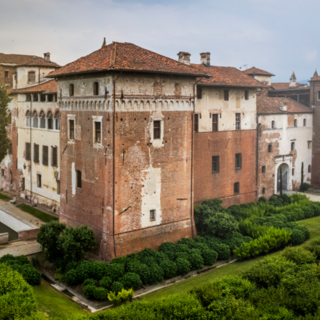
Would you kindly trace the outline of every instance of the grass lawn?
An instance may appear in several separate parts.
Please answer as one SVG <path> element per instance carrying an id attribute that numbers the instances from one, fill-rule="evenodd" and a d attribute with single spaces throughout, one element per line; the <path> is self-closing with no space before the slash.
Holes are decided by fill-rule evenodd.
<path id="1" fill-rule="evenodd" d="M 5 201 L 9 201 L 13 199 L 1 193 L 0 194 L 0 199 Z"/>
<path id="2" fill-rule="evenodd" d="M 39 210 L 24 204 L 21 204 L 16 207 L 18 207 L 22 210 L 29 213 L 30 214 L 42 220 L 42 221 L 47 222 L 54 221 L 54 220 L 58 221 L 58 218 L 55 217 L 43 212 Z"/>
<path id="3" fill-rule="evenodd" d="M 189 290 L 204 283 L 214 279 L 220 277 L 228 275 L 235 275 L 247 270 L 258 261 L 264 258 L 266 256 L 262 256 L 255 259 L 247 260 L 231 264 L 225 267 L 220 268 L 209 272 L 200 276 L 182 282 L 151 294 L 147 295 L 142 299 L 147 300 L 152 300 L 157 299 L 161 297 Z M 320 216 L 318 217 L 297 221 L 298 224 L 306 226 L 309 230 L 311 234 L 311 238 L 306 242 L 302 245 L 306 244 L 312 239 L 320 235 Z M 276 252 L 271 254 L 272 255 L 278 254 L 280 252 Z"/>
<path id="4" fill-rule="evenodd" d="M 40 286 L 34 286 L 33 288 L 35 296 L 38 306 L 38 310 L 47 314 L 51 317 L 57 319 L 61 320 L 68 319 L 70 314 L 83 314 L 87 312 L 81 308 L 81 307 L 67 298 L 60 294 L 51 287 L 50 284 L 42 280 Z"/>

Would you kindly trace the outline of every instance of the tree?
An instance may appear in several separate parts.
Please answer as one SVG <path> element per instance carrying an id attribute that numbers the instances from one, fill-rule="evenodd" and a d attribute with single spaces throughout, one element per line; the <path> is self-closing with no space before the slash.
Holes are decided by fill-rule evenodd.
<path id="1" fill-rule="evenodd" d="M 8 126 L 8 105 L 11 100 L 8 95 L 7 91 L 5 87 L 0 86 L 0 162 L 4 159 L 7 154 L 7 149 L 8 151 L 10 141 L 8 137 L 7 136 L 7 131 L 6 127 Z"/>
<path id="2" fill-rule="evenodd" d="M 304 164 L 302 161 L 301 166 L 301 180 L 300 191 L 304 192 L 303 191 L 305 190 L 303 190 L 303 186 L 304 172 Z"/>

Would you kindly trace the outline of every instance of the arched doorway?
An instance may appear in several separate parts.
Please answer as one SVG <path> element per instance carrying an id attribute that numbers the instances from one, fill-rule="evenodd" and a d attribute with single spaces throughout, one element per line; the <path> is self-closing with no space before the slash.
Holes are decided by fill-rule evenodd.
<path id="1" fill-rule="evenodd" d="M 290 175 L 289 169 L 289 165 L 285 163 L 283 163 L 278 167 L 277 178 L 277 192 L 280 192 L 280 167 L 282 171 L 282 190 L 289 190 L 289 173 Z"/>

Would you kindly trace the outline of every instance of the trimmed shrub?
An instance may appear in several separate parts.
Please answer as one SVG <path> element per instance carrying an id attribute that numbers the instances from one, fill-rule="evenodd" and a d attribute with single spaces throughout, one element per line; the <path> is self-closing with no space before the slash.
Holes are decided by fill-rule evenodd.
<path id="1" fill-rule="evenodd" d="M 105 276 L 109 276 L 113 281 L 117 281 L 124 275 L 125 271 L 125 267 L 123 264 L 115 263 L 113 264 L 109 264 L 107 269 L 106 272 Z"/>
<path id="2" fill-rule="evenodd" d="M 30 263 L 28 259 L 25 255 L 20 255 L 15 257 L 15 261 L 19 262 L 19 264 L 24 265 L 29 265 Z"/>
<path id="3" fill-rule="evenodd" d="M 304 241 L 308 240 L 309 238 L 310 240 L 310 232 L 308 228 L 304 226 L 296 224 L 296 226 L 292 229 L 302 231 L 304 235 Z"/>
<path id="4" fill-rule="evenodd" d="M 304 233 L 302 231 L 295 229 L 293 229 L 290 238 L 290 243 L 294 246 L 299 245 L 303 243 L 305 239 L 304 238 Z"/>
<path id="5" fill-rule="evenodd" d="M 195 270 L 200 269 L 204 266 L 204 261 L 201 255 L 195 253 L 191 253 L 189 256 L 188 261 L 190 262 L 191 266 L 191 270 Z"/>
<path id="6" fill-rule="evenodd" d="M 67 284 L 73 286 L 73 285 L 77 285 L 81 283 L 82 283 L 82 278 L 77 270 L 78 269 L 72 269 L 67 272 L 66 272 L 65 276 L 65 280 Z"/>
<path id="7" fill-rule="evenodd" d="M 154 264 L 158 264 L 157 263 L 155 258 L 150 256 L 151 257 L 145 257 L 144 259 L 144 256 L 141 260 L 141 263 L 147 265 L 149 267 Z"/>
<path id="8" fill-rule="evenodd" d="M 31 285 L 40 285 L 41 281 L 41 273 L 31 265 L 30 264 L 26 264 L 22 266 L 20 270 L 21 274 L 26 281 Z"/>
<path id="9" fill-rule="evenodd" d="M 162 268 L 158 265 L 156 264 L 152 264 L 150 267 L 150 278 L 149 283 L 151 284 L 155 284 L 163 281 L 164 277 L 164 272 Z"/>
<path id="10" fill-rule="evenodd" d="M 96 284 L 96 280 L 94 279 L 86 279 L 83 283 L 83 287 L 84 287 L 88 285 L 90 285 L 95 286 Z"/>
<path id="11" fill-rule="evenodd" d="M 160 245 L 159 250 L 159 251 L 166 252 L 164 253 L 170 252 L 174 252 L 175 250 L 175 244 L 171 242 L 164 242 Z"/>
<path id="12" fill-rule="evenodd" d="M 306 264 L 314 263 L 316 261 L 316 257 L 309 251 L 303 248 L 299 247 L 296 248 L 288 247 L 281 253 L 282 256 L 291 261 L 299 265 Z"/>
<path id="13" fill-rule="evenodd" d="M 145 249 L 139 252 L 138 254 L 139 256 L 144 258 L 151 257 L 155 257 L 157 251 L 149 248 L 145 248 Z"/>
<path id="14" fill-rule="evenodd" d="M 260 196 L 258 202 L 267 203 L 267 199 L 263 196 Z"/>
<path id="15" fill-rule="evenodd" d="M 284 206 L 291 204 L 291 198 L 286 194 L 282 194 L 280 197 L 280 198 L 282 201 Z"/>
<path id="16" fill-rule="evenodd" d="M 127 261 L 127 256 L 123 257 L 117 257 L 111 260 L 110 264 L 123 264 L 125 265 Z"/>
<path id="17" fill-rule="evenodd" d="M 94 295 L 94 299 L 97 300 L 102 300 L 106 299 L 108 291 L 105 288 L 101 287 L 95 287 L 93 294 Z"/>
<path id="18" fill-rule="evenodd" d="M 209 249 L 208 245 L 206 243 L 198 242 L 199 243 L 195 243 L 195 249 L 201 250 L 200 251 L 202 255 L 202 251 L 203 253 L 204 251 Z"/>
<path id="19" fill-rule="evenodd" d="M 187 245 L 189 249 L 193 248 L 194 246 L 194 241 L 192 239 L 188 238 L 182 238 L 178 240 L 177 244 L 182 244 Z"/>
<path id="20" fill-rule="evenodd" d="M 189 252 L 189 247 L 187 245 L 183 244 L 177 244 L 175 248 L 175 251 L 178 252 L 187 252 L 185 253 Z"/>
<path id="21" fill-rule="evenodd" d="M 96 286 L 94 285 L 89 284 L 89 285 L 84 286 L 83 291 L 84 292 L 84 296 L 88 299 L 94 299 L 94 294 Z"/>
<path id="22" fill-rule="evenodd" d="M 210 249 L 212 249 L 218 253 L 218 259 L 221 260 L 228 260 L 230 257 L 230 247 L 228 245 L 224 244 L 218 244 L 214 247 Z"/>
<path id="23" fill-rule="evenodd" d="M 301 187 L 301 191 L 303 192 L 308 190 L 310 188 L 310 184 L 309 184 L 305 182 L 304 182 Z"/>
<path id="24" fill-rule="evenodd" d="M 307 220 L 307 218 L 312 218 L 314 216 L 314 212 L 311 206 L 304 206 L 306 207 L 302 207 L 301 210 L 303 211 L 304 215 L 304 216 Z"/>
<path id="25" fill-rule="evenodd" d="M 232 238 L 224 240 L 223 239 L 223 243 L 227 245 L 230 248 L 231 252 L 237 247 L 239 247 L 243 245 L 244 243 L 243 238 L 236 237 L 232 237 Z"/>
<path id="26" fill-rule="evenodd" d="M 124 287 L 123 283 L 119 281 L 114 282 L 111 286 L 110 291 L 116 293 L 120 292 Z"/>
<path id="27" fill-rule="evenodd" d="M 160 266 L 164 272 L 164 277 L 165 279 L 169 279 L 175 277 L 177 273 L 177 267 L 175 263 L 169 260 L 165 260 L 160 263 Z"/>
<path id="28" fill-rule="evenodd" d="M 165 260 L 169 260 L 169 258 L 165 252 L 157 251 L 155 257 L 155 261 L 156 259 L 157 264 L 159 264 L 163 261 Z"/>
<path id="29" fill-rule="evenodd" d="M 15 256 L 14 256 L 10 254 L 7 254 L 3 256 L 0 258 L 0 263 L 6 263 L 4 262 L 15 260 Z"/>
<path id="30" fill-rule="evenodd" d="M 68 262 L 62 258 L 57 258 L 59 259 L 56 259 L 54 263 L 57 270 L 58 271 L 62 273 L 63 273 L 67 270 L 66 269 Z"/>
<path id="31" fill-rule="evenodd" d="M 106 289 L 110 289 L 110 288 L 112 284 L 112 279 L 110 277 L 106 276 L 102 278 L 99 283 L 101 287 L 102 287 Z"/>
<path id="32" fill-rule="evenodd" d="M 138 274 L 143 284 L 147 284 L 151 282 L 150 275 L 150 270 L 148 266 L 144 264 L 140 263 L 136 262 L 138 263 L 133 263 L 130 269 L 130 272 L 137 274 Z"/>
<path id="33" fill-rule="evenodd" d="M 209 249 L 207 249 L 202 252 L 202 256 L 204 264 L 205 265 L 212 265 L 216 262 L 218 257 L 218 253 L 216 251 Z"/>
<path id="34" fill-rule="evenodd" d="M 309 206 L 311 206 L 314 212 L 314 216 L 320 216 L 320 203 L 318 202 L 314 202 Z"/>
<path id="35" fill-rule="evenodd" d="M 178 258 L 182 259 L 184 259 L 188 260 L 189 254 L 190 253 L 182 252 L 178 252 L 176 253 L 176 257 L 175 262 Z"/>
<path id="36" fill-rule="evenodd" d="M 127 290 L 131 288 L 134 290 L 136 290 L 142 286 L 142 282 L 138 274 L 130 272 L 128 273 L 127 273 L 122 277 L 121 282 L 122 282 L 125 289 Z"/>
<path id="37" fill-rule="evenodd" d="M 76 261 L 78 262 L 71 262 L 67 263 L 65 270 L 65 272 L 67 272 L 73 269 L 76 269 L 80 263 L 81 262 Z"/>
<path id="38" fill-rule="evenodd" d="M 95 278 L 96 272 L 96 266 L 94 261 L 83 261 L 79 263 L 76 269 L 79 278 L 82 283 L 85 279 L 94 278 Z"/>
<path id="39" fill-rule="evenodd" d="M 184 275 L 191 271 L 191 265 L 189 261 L 185 259 L 179 258 L 175 261 L 177 268 L 177 275 Z"/>

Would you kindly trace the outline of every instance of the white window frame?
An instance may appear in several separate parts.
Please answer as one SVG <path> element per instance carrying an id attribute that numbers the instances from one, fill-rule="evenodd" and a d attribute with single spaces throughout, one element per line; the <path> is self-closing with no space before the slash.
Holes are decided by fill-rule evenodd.
<path id="1" fill-rule="evenodd" d="M 99 148 L 103 148 L 103 142 L 102 144 L 103 137 L 103 133 L 102 122 L 103 116 L 92 116 L 93 135 L 92 137 L 93 141 L 93 147 Z M 95 141 L 95 122 L 100 122 L 101 136 L 101 141 L 100 143 Z"/>
<path id="2" fill-rule="evenodd" d="M 67 131 L 68 139 L 68 143 L 75 143 L 76 127 L 76 115 L 67 115 Z M 70 122 L 68 121 L 73 120 L 74 122 L 74 139 L 70 139 Z"/>

